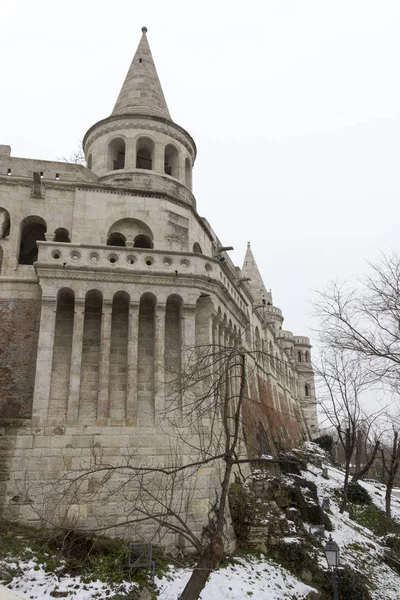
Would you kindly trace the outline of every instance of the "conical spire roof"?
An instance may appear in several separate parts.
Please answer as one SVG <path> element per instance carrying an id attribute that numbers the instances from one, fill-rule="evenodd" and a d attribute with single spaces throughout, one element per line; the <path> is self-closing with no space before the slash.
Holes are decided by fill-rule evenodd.
<path id="1" fill-rule="evenodd" d="M 249 285 L 251 292 L 253 295 L 256 302 L 261 303 L 264 299 L 266 303 L 272 303 L 272 298 L 271 293 L 267 291 L 250 246 L 250 242 L 248 242 L 247 249 L 242 269 L 243 277 L 250 278 Z"/>
<path id="2" fill-rule="evenodd" d="M 147 37 L 147 27 L 142 27 L 142 36 L 120 92 L 112 114 L 115 115 L 131 113 L 137 113 L 152 116 L 164 117 L 171 120 L 171 118 L 161 86 L 148 42 Z"/>

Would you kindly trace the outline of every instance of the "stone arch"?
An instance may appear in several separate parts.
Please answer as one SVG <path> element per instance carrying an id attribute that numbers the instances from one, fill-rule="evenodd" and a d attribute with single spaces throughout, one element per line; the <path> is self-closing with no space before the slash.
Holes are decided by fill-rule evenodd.
<path id="1" fill-rule="evenodd" d="M 107 241 L 107 246 L 111 246 L 124 247 L 126 246 L 126 238 L 122 233 L 118 232 L 113 232 L 108 236 Z"/>
<path id="2" fill-rule="evenodd" d="M 67 229 L 63 228 L 59 228 L 55 230 L 54 235 L 54 242 L 69 243 L 70 243 L 70 235 Z"/>
<path id="3" fill-rule="evenodd" d="M 187 187 L 191 190 L 192 188 L 192 165 L 191 161 L 188 156 L 185 160 L 185 183 Z"/>
<path id="4" fill-rule="evenodd" d="M 303 351 L 299 350 L 297 352 L 297 360 L 298 362 L 302 362 L 303 358 L 302 352 Z"/>
<path id="5" fill-rule="evenodd" d="M 108 229 L 107 240 L 109 240 L 111 236 L 118 234 L 120 240 L 124 239 L 125 243 L 115 244 L 118 245 L 126 245 L 126 242 L 130 242 L 134 247 L 141 248 L 153 248 L 154 244 L 154 237 L 151 229 L 141 220 L 129 217 L 127 217 L 118 220 Z M 112 239 L 117 239 L 116 237 Z"/>
<path id="6" fill-rule="evenodd" d="M 178 179 L 179 177 L 179 152 L 177 148 L 174 144 L 168 143 L 164 149 L 164 171 L 166 174 Z"/>
<path id="7" fill-rule="evenodd" d="M 195 242 L 193 245 L 193 253 L 202 254 L 203 254 L 202 249 L 198 242 Z"/>
<path id="8" fill-rule="evenodd" d="M 156 315 L 156 297 L 151 293 L 145 293 L 140 297 L 139 314 L 138 353 L 138 372 L 137 383 L 138 415 L 139 425 L 143 426 L 154 425 L 155 411 L 155 337 Z"/>
<path id="9" fill-rule="evenodd" d="M 304 387 L 304 393 L 305 397 L 309 397 L 310 395 L 310 386 L 307 384 L 305 384 Z"/>
<path id="10" fill-rule="evenodd" d="M 179 378 L 182 366 L 182 316 L 183 300 L 181 296 L 174 294 L 167 297 L 165 316 L 165 332 L 164 355 L 165 381 L 167 385 L 166 391 L 168 395 L 175 396 L 178 388 Z"/>
<path id="11" fill-rule="evenodd" d="M 126 143 L 124 137 L 115 137 L 109 142 L 107 150 L 107 165 L 108 171 L 119 170 L 124 169 L 125 165 Z"/>
<path id="12" fill-rule="evenodd" d="M 260 456 L 265 455 L 270 455 L 271 451 L 267 433 L 264 427 L 261 422 L 259 422 L 257 427 L 257 431 L 256 438 L 259 446 L 258 451 L 259 449 L 259 454 Z"/>
<path id="13" fill-rule="evenodd" d="M 18 264 L 31 265 L 37 260 L 38 254 L 37 241 L 45 241 L 45 234 L 47 230 L 47 225 L 43 218 L 35 215 L 27 216 L 21 221 L 20 228 L 20 238 Z"/>
<path id="14" fill-rule="evenodd" d="M 10 216 L 8 211 L 4 208 L 0 207 L 0 239 L 3 239 L 8 237 L 10 233 Z"/>
<path id="15" fill-rule="evenodd" d="M 212 342 L 211 335 L 211 321 L 214 308 L 211 298 L 207 295 L 200 295 L 196 302 L 195 319 L 195 342 L 196 346 L 208 347 Z"/>
<path id="16" fill-rule="evenodd" d="M 91 424 L 95 422 L 97 417 L 97 404 L 99 388 L 100 359 L 101 341 L 101 331 L 103 296 L 99 290 L 93 289 L 87 292 L 85 297 L 84 316 L 83 339 L 82 348 L 81 371 L 80 397 L 79 404 L 79 417 L 84 424 Z"/>
<path id="17" fill-rule="evenodd" d="M 136 142 L 136 168 L 148 170 L 153 170 L 155 150 L 155 145 L 154 140 L 149 137 L 144 136 L 140 136 Z"/>
<path id="18" fill-rule="evenodd" d="M 67 417 L 67 413 L 70 373 L 72 350 L 73 329 L 75 305 L 75 294 L 73 290 L 69 288 L 61 288 L 58 292 L 57 296 L 55 329 L 54 334 L 54 343 L 51 378 L 49 409 L 49 420 L 53 419 L 59 423 L 63 422 Z"/>
<path id="19" fill-rule="evenodd" d="M 129 317 L 130 297 L 128 293 L 120 290 L 114 294 L 112 304 L 111 327 L 110 353 L 109 366 L 109 416 L 112 421 L 120 421 L 126 419 L 127 383 L 128 338 L 129 324 Z"/>

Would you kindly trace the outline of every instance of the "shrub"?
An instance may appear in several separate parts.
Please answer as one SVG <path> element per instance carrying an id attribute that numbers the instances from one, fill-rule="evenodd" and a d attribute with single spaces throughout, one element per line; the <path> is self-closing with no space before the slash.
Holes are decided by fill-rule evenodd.
<path id="1" fill-rule="evenodd" d="M 387 533 L 387 526 L 385 512 L 383 511 L 373 504 L 361 506 L 354 505 L 350 507 L 350 518 L 369 529 L 378 536 Z"/>
<path id="2" fill-rule="evenodd" d="M 332 454 L 334 442 L 333 436 L 326 434 L 321 436 L 320 436 L 312 441 L 317 444 L 324 450 Z"/>
<path id="3" fill-rule="evenodd" d="M 368 491 L 357 483 L 350 483 L 348 487 L 348 494 L 347 494 L 349 502 L 354 503 L 352 504 L 367 505 L 372 504 L 372 499 Z"/>
<path id="4" fill-rule="evenodd" d="M 239 544 L 244 544 L 248 539 L 251 525 L 254 521 L 256 513 L 256 500 L 253 493 L 249 489 L 248 487 L 239 483 L 235 483 L 230 486 L 229 495 L 229 503 L 234 530 Z"/>

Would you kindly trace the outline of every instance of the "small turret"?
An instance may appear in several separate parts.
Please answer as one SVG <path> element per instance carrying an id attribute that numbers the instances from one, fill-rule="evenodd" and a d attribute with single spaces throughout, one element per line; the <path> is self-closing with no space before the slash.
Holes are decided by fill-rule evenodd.
<path id="1" fill-rule="evenodd" d="M 191 193 L 192 183 L 192 170 L 196 155 L 196 146 L 190 135 L 181 127 L 172 121 L 153 59 L 147 38 L 147 28 L 142 27 L 142 36 L 111 115 L 91 127 L 84 137 L 83 144 L 88 167 L 98 175 L 101 183 L 139 189 L 155 193 L 166 192 L 189 204 L 196 204 Z"/>

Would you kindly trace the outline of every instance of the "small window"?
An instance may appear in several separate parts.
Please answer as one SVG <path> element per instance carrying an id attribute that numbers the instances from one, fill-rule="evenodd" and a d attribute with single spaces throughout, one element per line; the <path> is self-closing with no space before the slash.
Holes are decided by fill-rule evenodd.
<path id="1" fill-rule="evenodd" d="M 178 151 L 175 146 L 171 144 L 167 144 L 165 148 L 164 160 L 165 164 L 164 165 L 164 170 L 166 174 L 179 179 L 179 155 Z"/>
<path id="2" fill-rule="evenodd" d="M 305 362 L 308 363 L 310 362 L 309 356 L 309 352 L 307 352 L 309 351 L 305 352 Z"/>
<path id="3" fill-rule="evenodd" d="M 192 188 L 192 166 L 190 158 L 186 158 L 185 161 L 185 183 L 187 187 L 191 190 Z"/>
<path id="4" fill-rule="evenodd" d="M 69 231 L 64 228 L 58 228 L 54 233 L 54 242 L 70 243 Z"/>
<path id="5" fill-rule="evenodd" d="M 139 235 L 134 238 L 134 247 L 139 248 L 143 248 L 152 249 L 153 247 L 153 243 L 149 236 L 142 234 Z"/>
<path id="6" fill-rule="evenodd" d="M 136 168 L 149 170 L 153 170 L 154 142 L 149 138 L 139 138 L 137 142 Z"/>
<path id="7" fill-rule="evenodd" d="M 92 154 L 89 154 L 87 162 L 87 168 L 91 170 L 92 168 Z"/>
<path id="8" fill-rule="evenodd" d="M 193 251 L 194 253 L 203 254 L 201 247 L 196 241 L 193 246 Z"/>
<path id="9" fill-rule="evenodd" d="M 115 233 L 110 234 L 107 240 L 107 245 L 110 246 L 114 246 L 125 247 L 126 245 L 126 240 L 125 236 L 121 233 L 117 232 L 113 232 Z"/>
<path id="10" fill-rule="evenodd" d="M 309 385 L 306 384 L 304 387 L 305 396 L 308 397 L 310 396 L 310 389 Z"/>
<path id="11" fill-rule="evenodd" d="M 302 353 L 303 352 L 299 351 L 298 350 L 297 355 L 298 362 L 302 362 Z"/>
<path id="12" fill-rule="evenodd" d="M 117 170 L 124 169 L 125 165 L 125 143 L 124 139 L 120 138 L 114 138 L 110 143 L 108 149 L 108 170 Z"/>

